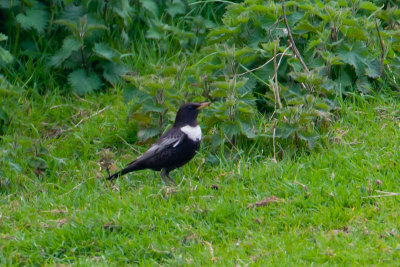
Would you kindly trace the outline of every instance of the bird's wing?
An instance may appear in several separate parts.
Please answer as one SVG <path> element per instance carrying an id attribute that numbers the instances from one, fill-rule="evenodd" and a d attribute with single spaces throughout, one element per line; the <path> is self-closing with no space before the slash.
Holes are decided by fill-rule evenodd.
<path id="1" fill-rule="evenodd" d="M 176 147 L 181 143 L 185 136 L 185 134 L 181 131 L 172 131 L 170 130 L 162 136 L 161 136 L 159 140 L 150 147 L 143 155 L 133 162 L 132 163 L 145 160 L 152 157 L 170 147 Z"/>

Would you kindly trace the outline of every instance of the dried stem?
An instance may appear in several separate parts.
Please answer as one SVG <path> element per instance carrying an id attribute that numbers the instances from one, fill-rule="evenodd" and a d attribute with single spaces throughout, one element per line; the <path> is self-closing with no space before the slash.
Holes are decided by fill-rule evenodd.
<path id="1" fill-rule="evenodd" d="M 285 10 L 285 2 L 286 1 L 282 0 L 282 5 L 283 17 L 288 33 L 291 45 L 291 47 L 294 53 L 299 60 L 303 67 L 308 73 L 309 71 L 309 69 L 308 68 L 301 57 L 299 52 L 296 47 L 292 34 L 287 21 Z"/>
<path id="2" fill-rule="evenodd" d="M 378 26 L 376 18 L 375 19 L 375 24 L 378 35 L 380 41 L 381 49 L 381 57 L 380 72 L 380 76 L 381 76 L 383 72 L 384 62 L 384 57 L 385 49 L 383 41 L 381 37 L 380 31 Z"/>
<path id="3" fill-rule="evenodd" d="M 251 70 L 249 70 L 245 72 L 238 74 L 237 73 L 237 77 L 239 77 L 255 71 L 262 68 L 273 61 L 275 59 L 273 58 L 270 59 L 260 66 L 257 67 Z M 291 46 L 290 44 L 289 47 L 286 48 L 283 53 L 279 53 L 275 56 L 281 56 L 279 61 L 278 66 L 279 66 L 281 61 L 283 57 L 286 53 L 287 51 Z"/>
<path id="4" fill-rule="evenodd" d="M 277 121 L 275 118 L 273 126 L 273 157 L 272 161 L 275 163 L 277 163 L 276 156 L 275 141 L 275 134 Z"/>
<path id="5" fill-rule="evenodd" d="M 105 111 L 108 107 L 106 107 L 102 109 L 89 116 L 82 119 L 76 124 L 72 127 L 68 129 L 60 131 L 63 132 L 67 132 L 72 130 L 76 128 L 77 127 L 86 120 L 90 119 L 91 118 L 100 114 Z"/>
<path id="6" fill-rule="evenodd" d="M 280 100 L 279 89 L 278 85 L 277 74 L 278 66 L 276 60 L 276 43 L 274 43 L 274 55 L 273 59 L 274 67 L 274 84 L 273 89 L 274 87 L 275 102 L 275 106 L 277 102 L 279 108 L 281 109 L 282 108 L 282 104 Z"/>
<path id="7" fill-rule="evenodd" d="M 307 186 L 301 183 L 296 180 L 294 180 L 294 183 L 300 186 L 301 187 L 308 193 L 309 191 Z"/>

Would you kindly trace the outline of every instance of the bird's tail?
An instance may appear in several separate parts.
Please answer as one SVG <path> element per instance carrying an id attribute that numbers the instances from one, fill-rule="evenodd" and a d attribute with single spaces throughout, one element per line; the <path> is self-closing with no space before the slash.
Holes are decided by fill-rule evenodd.
<path id="1" fill-rule="evenodd" d="M 108 177 L 107 176 L 107 180 L 113 180 L 130 172 L 138 170 L 140 170 L 143 168 L 139 165 L 141 164 L 136 164 L 139 162 L 133 161 L 125 168 L 113 174 Z"/>

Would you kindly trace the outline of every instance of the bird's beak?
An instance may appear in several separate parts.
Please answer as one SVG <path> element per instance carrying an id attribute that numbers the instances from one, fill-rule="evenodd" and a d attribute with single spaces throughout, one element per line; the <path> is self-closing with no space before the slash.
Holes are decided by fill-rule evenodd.
<path id="1" fill-rule="evenodd" d="M 211 105 L 210 104 L 209 102 L 205 102 L 201 103 L 199 107 L 198 106 L 197 110 L 200 110 L 207 106 Z"/>

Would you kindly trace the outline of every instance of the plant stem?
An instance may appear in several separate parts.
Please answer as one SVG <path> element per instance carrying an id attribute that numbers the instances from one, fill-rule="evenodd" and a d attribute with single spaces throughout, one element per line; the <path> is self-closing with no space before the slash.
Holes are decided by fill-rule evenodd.
<path id="1" fill-rule="evenodd" d="M 83 66 L 86 71 L 87 77 L 89 74 L 89 72 L 86 62 L 84 55 L 83 46 L 83 44 L 80 48 L 82 62 Z"/>
<path id="2" fill-rule="evenodd" d="M 282 0 L 282 7 L 283 17 L 288 33 L 292 49 L 294 53 L 299 60 L 303 67 L 308 73 L 310 71 L 304 62 L 296 46 L 290 29 L 287 20 L 285 10 L 285 2 L 286 1 Z"/>
<path id="3" fill-rule="evenodd" d="M 54 18 L 56 4 L 55 1 L 52 1 L 51 6 L 51 11 L 49 23 L 47 31 L 47 35 L 50 36 L 53 22 Z"/>
<path id="4" fill-rule="evenodd" d="M 19 23 L 17 23 L 17 30 L 15 40 L 13 51 L 14 56 L 16 53 L 19 41 L 20 32 L 21 30 L 21 24 Z M 24 0 L 21 0 L 20 4 L 19 13 L 22 13 L 24 8 Z"/>
<path id="5" fill-rule="evenodd" d="M 105 3 L 103 11 L 103 18 L 106 25 L 106 18 L 108 7 L 109 0 L 105 0 Z"/>
<path id="6" fill-rule="evenodd" d="M 384 62 L 384 57 L 385 49 L 383 41 L 381 37 L 380 31 L 378 26 L 376 18 L 375 19 L 375 24 L 379 39 L 381 47 L 381 56 L 380 61 L 381 59 L 380 70 L 380 75 L 378 76 L 381 76 L 383 72 Z"/>
<path id="7" fill-rule="evenodd" d="M 277 77 L 278 73 L 277 74 L 278 68 L 278 67 L 276 59 L 277 56 L 276 51 L 276 41 L 274 44 L 274 55 L 273 59 L 274 67 L 274 86 L 275 104 L 275 108 L 277 103 L 279 108 L 281 109 L 282 108 L 282 104 L 280 100 L 279 89 Z"/>

